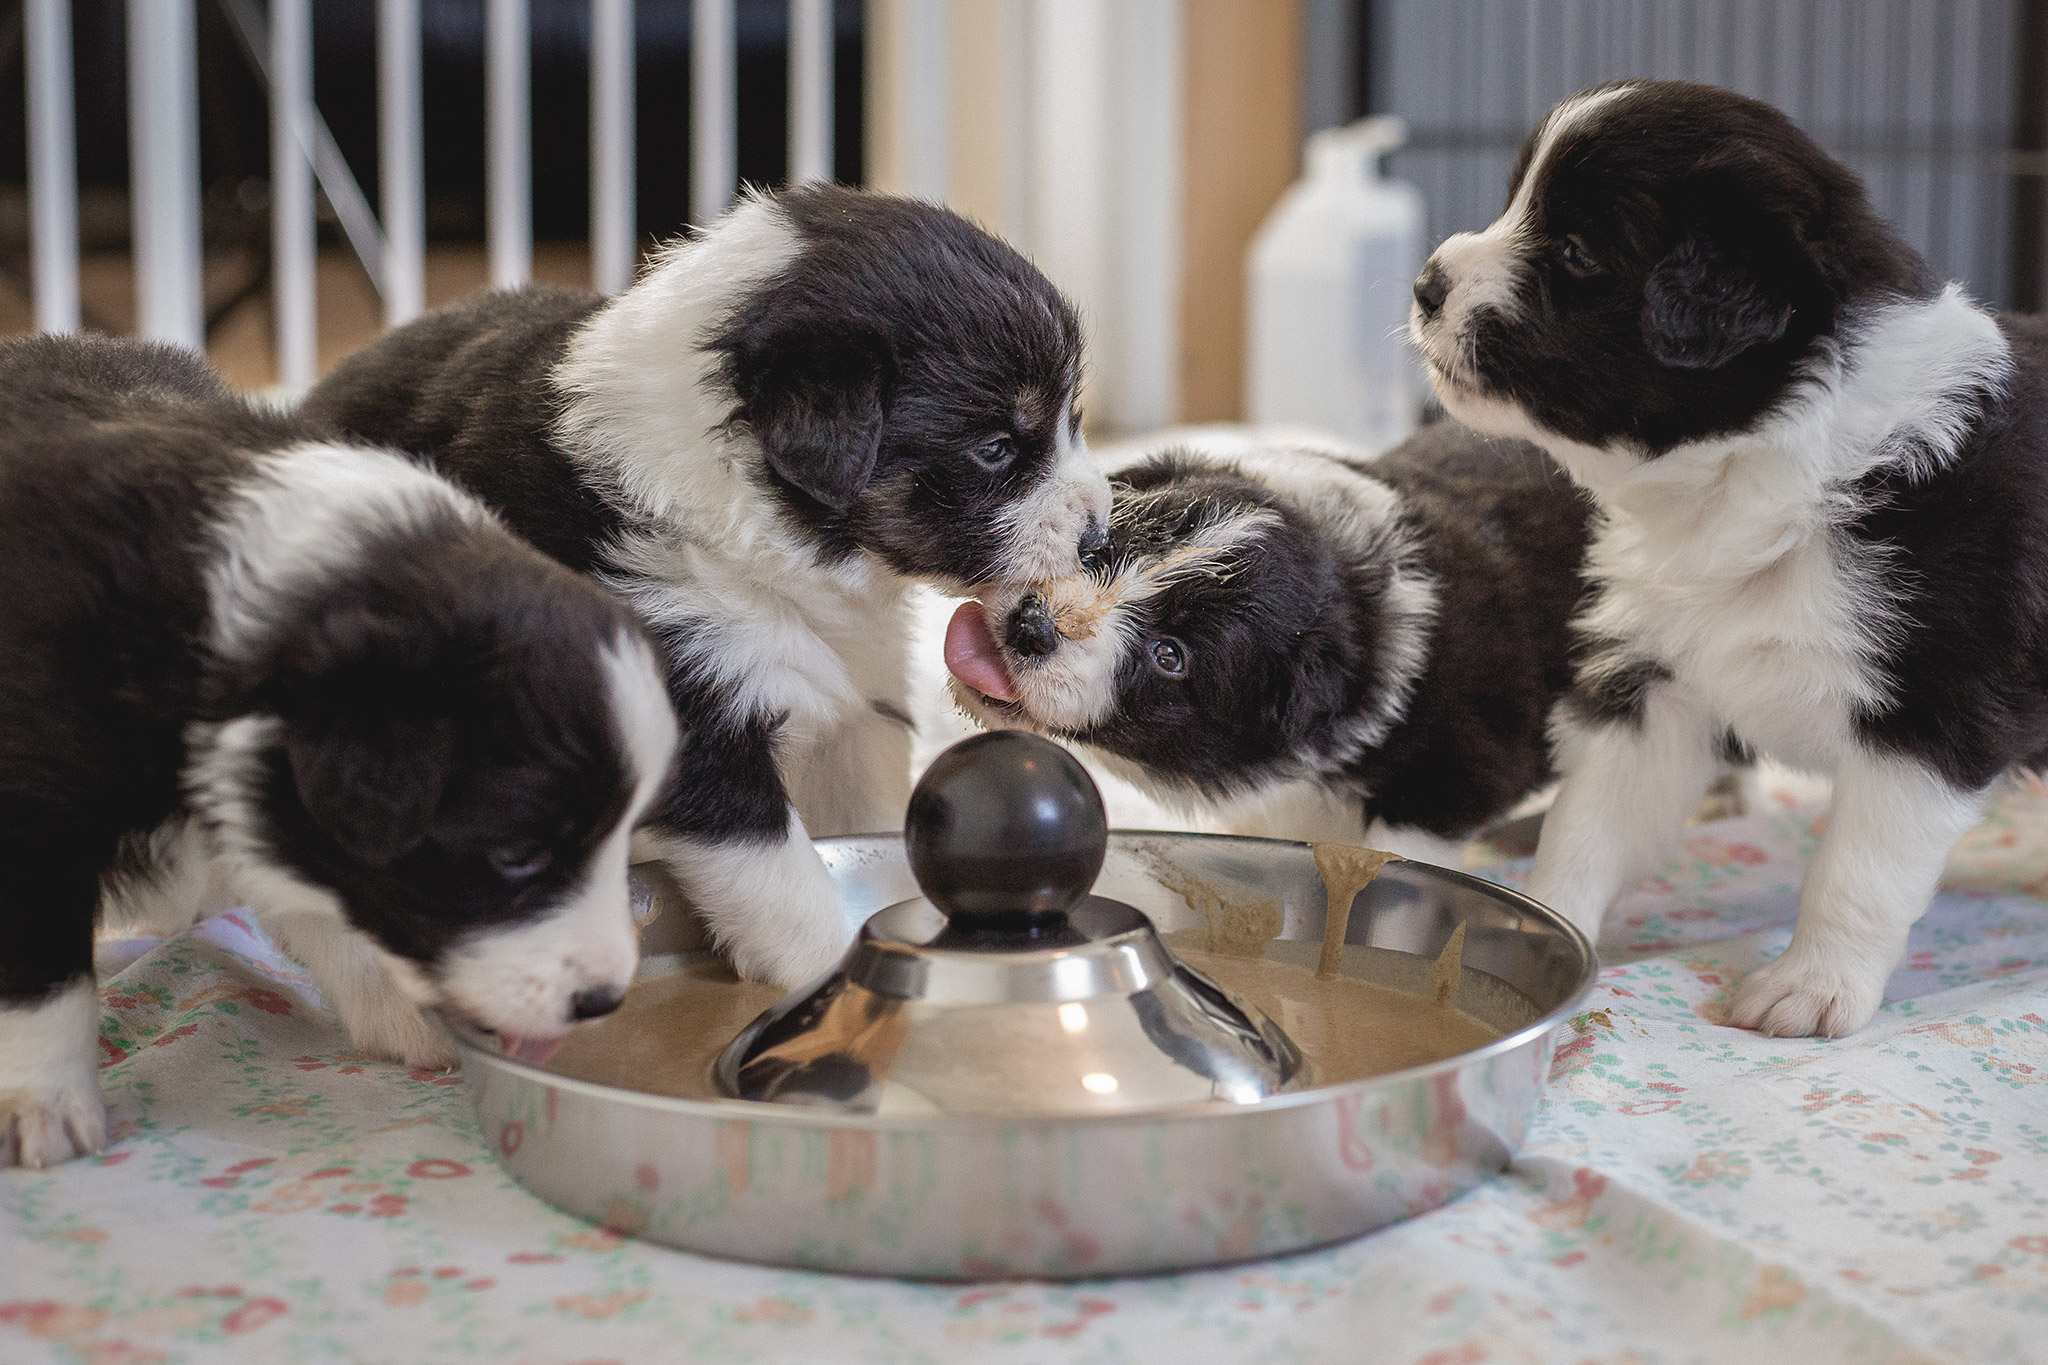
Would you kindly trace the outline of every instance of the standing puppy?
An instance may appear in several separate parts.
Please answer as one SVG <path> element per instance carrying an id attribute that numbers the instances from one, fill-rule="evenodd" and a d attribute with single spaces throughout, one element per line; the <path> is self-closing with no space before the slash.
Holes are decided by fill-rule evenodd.
<path id="1" fill-rule="evenodd" d="M 1564 785 L 1542 834 L 1531 891 L 1593 931 L 1608 906 L 1666 856 L 1727 738 L 1835 778 L 1834 813 L 1808 875 L 1790 948 L 1741 984 L 1731 1019 L 1773 1035 L 1848 1034 L 1870 1019 L 1954 842 L 1977 819 L 1985 789 L 2006 767 L 2048 760 L 2048 332 L 2036 318 L 1995 318 L 1930 272 L 1871 209 L 1857 180 L 1772 107 L 1707 86 L 1629 81 L 1579 94 L 1556 107 L 1524 144 L 1505 214 L 1487 230 L 1448 238 L 1417 280 L 1411 328 L 1446 407 L 1469 425 L 1538 442 L 1596 496 L 1603 514 L 1587 561 L 1596 596 L 1579 623 L 1587 656 L 1553 726 Z"/>
<path id="2" fill-rule="evenodd" d="M 672 246 L 618 299 L 554 289 L 480 295 L 388 335 L 341 365 L 307 400 L 306 415 L 342 433 L 413 452 L 479 495 L 547 554 L 604 580 L 636 608 L 666 650 L 671 695 L 694 733 L 649 836 L 742 974 L 788 987 L 806 981 L 833 963 L 851 934 L 800 809 L 819 833 L 896 827 L 909 793 L 901 609 L 908 581 L 921 578 L 965 593 L 990 580 L 1053 577 L 1106 538 L 1109 491 L 1080 439 L 1081 340 L 1075 315 L 1051 284 L 1017 253 L 944 209 L 820 185 L 746 200 L 705 233 Z"/>
<path id="3" fill-rule="evenodd" d="M 653 655 L 631 617 L 606 595 L 516 540 L 471 497 L 394 454 L 321 441 L 299 423 L 245 406 L 191 353 L 133 342 L 40 338 L 0 346 L 0 1164 L 47 1165 L 104 1144 L 92 954 L 96 918 L 137 932 L 172 933 L 203 915 L 245 903 L 309 970 L 359 1048 L 421 1066 L 453 1062 L 452 1048 L 420 1012 L 432 1004 L 465 1016 L 525 1056 L 622 1000 L 638 957 L 625 880 L 631 831 L 664 782 L 677 735 Z"/>

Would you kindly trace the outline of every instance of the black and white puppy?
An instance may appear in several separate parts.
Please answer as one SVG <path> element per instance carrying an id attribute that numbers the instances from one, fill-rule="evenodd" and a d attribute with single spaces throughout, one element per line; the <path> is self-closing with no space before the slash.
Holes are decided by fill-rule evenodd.
<path id="1" fill-rule="evenodd" d="M 823 185 L 745 201 L 707 231 L 666 249 L 621 297 L 543 289 L 480 295 L 393 332 L 344 363 L 308 397 L 305 413 L 339 432 L 414 452 L 491 504 L 513 527 L 563 563 L 596 574 L 636 608 L 665 649 L 671 693 L 693 736 L 643 845 L 664 860 L 743 975 L 793 987 L 831 966 L 852 932 L 809 835 L 897 828 L 909 793 L 902 603 L 912 579 L 968 590 L 991 580 L 1044 578 L 1066 572 L 1105 535 L 1109 491 L 1080 438 L 1081 337 L 1074 311 L 1039 271 L 1001 242 L 937 206 Z"/>
<path id="2" fill-rule="evenodd" d="M 1582 494 L 1531 444 L 1486 437 L 1442 421 L 1375 460 L 1277 446 L 1228 457 L 1179 448 L 1116 471 L 1110 543 L 1090 572 L 1028 586 L 1004 586 L 958 608 L 947 634 L 946 655 L 960 706 L 985 725 L 1023 725 L 1089 747 L 1117 774 L 1177 805 L 1259 815 L 1278 834 L 1360 840 L 1437 859 L 1549 780 L 1546 718 L 1571 678 L 1568 623 L 1580 606 L 1589 508 Z M 1302 787 L 1349 810 L 1348 828 L 1317 826 Z"/>
<path id="3" fill-rule="evenodd" d="M 654 655 L 634 621 L 606 594 L 517 541 L 476 500 L 396 454 L 324 441 L 299 422 L 256 410 L 230 395 L 197 355 L 131 341 L 40 338 L 0 345 L 0 959 L 0 1164 L 44 1165 L 101 1147 L 106 1129 L 96 1076 L 99 1005 L 91 971 L 95 921 L 164 934 L 218 910 L 249 904 L 339 1011 L 356 1047 L 422 1066 L 449 1063 L 454 1053 L 420 1009 L 439 1005 L 499 1034 L 507 1048 L 530 1052 L 622 998 L 638 957 L 626 880 L 631 831 L 664 782 L 677 734 Z"/>
<path id="4" fill-rule="evenodd" d="M 1555 725 L 1563 788 L 1545 823 L 1531 890 L 1593 932 L 1610 904 L 1667 855 L 1727 736 L 1790 764 L 1834 776 L 1834 808 L 1805 885 L 1790 948 L 1739 986 L 1731 1019 L 1772 1035 L 1844 1034 L 1870 1020 L 1956 839 L 1977 820 L 1986 788 L 2008 767 L 2048 759 L 2048 335 L 2036 318 L 1995 318 L 1930 271 L 1872 210 L 1858 180 L 1771 106 L 1700 85 L 1626 81 L 1560 103 L 1525 142 L 1504 214 L 1487 230 L 1448 238 L 1419 276 L 1411 327 L 1446 409 L 1475 427 L 1538 442 L 1595 495 L 1602 513 L 1588 561 L 1596 596 L 1580 623 L 1589 656 Z"/>

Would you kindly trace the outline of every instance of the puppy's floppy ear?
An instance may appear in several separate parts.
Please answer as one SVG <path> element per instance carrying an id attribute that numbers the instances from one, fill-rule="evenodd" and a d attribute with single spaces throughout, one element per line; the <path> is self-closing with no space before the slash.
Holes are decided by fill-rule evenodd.
<path id="1" fill-rule="evenodd" d="M 445 705 L 449 684 L 443 670 L 444 635 L 404 611 L 392 612 L 361 604 L 344 604 L 312 623 L 276 667 L 262 698 L 283 720 L 283 747 L 297 795 L 308 815 L 350 855 L 382 868 L 423 842 L 455 759 L 455 724 Z"/>
<path id="2" fill-rule="evenodd" d="M 378 716 L 368 709 L 351 709 L 313 720 L 287 724 L 285 748 L 297 794 L 308 813 L 347 853 L 373 866 L 384 867 L 422 843 L 447 781 L 454 754 L 453 723 L 445 716 Z"/>
<path id="3" fill-rule="evenodd" d="M 1793 315 L 1792 303 L 1770 284 L 1752 262 L 1725 251 L 1706 227 L 1696 225 L 1650 273 L 1645 284 L 1641 327 L 1650 354 L 1664 365 L 1689 369 L 1716 369 L 1753 347 L 1775 341 L 1785 334 Z"/>
<path id="4" fill-rule="evenodd" d="M 880 450 L 886 393 L 893 366 L 881 338 L 858 332 L 835 331 L 821 322 L 758 347 L 745 361 L 740 382 L 741 413 L 776 474 L 831 510 L 844 511 L 863 492 L 872 476 Z"/>

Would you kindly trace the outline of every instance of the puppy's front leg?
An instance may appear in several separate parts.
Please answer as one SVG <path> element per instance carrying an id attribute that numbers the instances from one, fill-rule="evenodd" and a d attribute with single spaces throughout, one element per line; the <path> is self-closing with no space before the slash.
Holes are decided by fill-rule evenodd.
<path id="1" fill-rule="evenodd" d="M 1557 798 L 1545 816 L 1528 893 L 1563 914 L 1597 942 L 1601 920 L 1614 901 L 1659 866 L 1678 842 L 1685 820 L 1718 770 L 1721 729 L 1685 686 L 1667 679 L 1651 682 L 1626 697 L 1627 706 L 1591 707 L 1579 693 L 1561 702 L 1552 723 L 1557 765 L 1564 777 Z"/>
<path id="2" fill-rule="evenodd" d="M 323 998 L 336 1010 L 354 1050 L 398 1062 L 409 1067 L 448 1068 L 459 1060 L 452 1043 L 408 995 L 383 956 L 368 938 L 331 913 L 317 910 L 294 914 L 257 910 L 258 919 L 276 944 L 307 968 Z"/>
<path id="3" fill-rule="evenodd" d="M 881 699 L 849 715 L 821 739 L 790 754 L 783 764 L 787 786 L 797 811 L 810 834 L 819 837 L 890 831 L 901 827 L 910 792 L 911 733 L 909 716 L 899 705 Z"/>
<path id="4" fill-rule="evenodd" d="M 0 1168 L 15 1164 L 39 1169 L 103 1149 L 106 1141 L 106 1114 L 96 1075 L 100 1002 L 89 974 L 53 988 L 39 1000 L 0 1000 Z"/>
<path id="5" fill-rule="evenodd" d="M 714 938 L 741 976 L 790 989 L 809 981 L 834 965 L 852 937 L 836 887 L 785 793 L 766 728 L 751 727 L 744 734 L 726 730 L 699 732 L 686 750 L 660 809 L 648 822 L 639 842 L 655 851 L 701 913 Z"/>
<path id="6" fill-rule="evenodd" d="M 45 831 L 0 844 L 0 1166 L 46 1167 L 104 1148 L 107 1117 L 97 1078 L 100 1003 L 92 972 L 92 926 L 98 888 L 88 860 Z"/>
<path id="7" fill-rule="evenodd" d="M 1729 1022 L 1772 1036 L 1845 1036 L 1868 1022 L 1880 1005 L 1886 980 L 1904 954 L 1907 932 L 1931 902 L 1949 851 L 1981 816 L 1983 793 L 1960 791 L 1913 760 L 1860 752 L 1838 770 L 1828 826 L 1804 883 L 1796 927 L 1786 952 L 1745 979 L 1735 994 Z"/>

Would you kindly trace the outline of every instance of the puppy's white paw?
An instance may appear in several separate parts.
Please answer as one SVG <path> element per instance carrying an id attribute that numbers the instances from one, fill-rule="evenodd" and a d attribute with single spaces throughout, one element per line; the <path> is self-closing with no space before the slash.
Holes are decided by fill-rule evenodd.
<path id="1" fill-rule="evenodd" d="M 804 905 L 788 905 L 773 913 L 735 919 L 729 926 L 724 946 L 735 971 L 744 978 L 789 990 L 804 985 L 835 967 L 853 938 L 835 893 L 828 899 Z"/>
<path id="2" fill-rule="evenodd" d="M 0 1169 L 12 1165 L 41 1168 L 104 1149 L 107 1133 L 105 1105 L 98 1086 L 96 1033 L 100 1012 L 99 994 L 88 977 L 80 977 L 32 1005 L 0 1005 Z"/>
<path id="3" fill-rule="evenodd" d="M 1776 1037 L 1824 1036 L 1836 1039 L 1854 1032 L 1870 1020 L 1879 1007 L 1890 968 L 1873 962 L 1869 956 L 1802 949 L 1796 942 L 1777 959 L 1747 976 L 1736 990 L 1728 1019 L 1732 1025 Z"/>
<path id="4" fill-rule="evenodd" d="M 670 871 L 698 908 L 720 950 L 742 977 L 789 989 L 804 985 L 835 966 L 854 936 L 834 881 L 793 812 L 787 839 L 766 844 L 744 842 L 717 844 L 671 839 L 660 849 Z"/>
<path id="5" fill-rule="evenodd" d="M 343 998 L 335 1002 L 354 1050 L 398 1062 L 410 1068 L 446 1069 L 455 1065 L 459 1056 L 448 1037 L 417 1007 L 393 990 L 365 1001 Z"/>
<path id="6" fill-rule="evenodd" d="M 0 1167 L 17 1165 L 41 1169 L 103 1150 L 107 1139 L 106 1109 L 95 1078 L 90 1074 L 66 1084 L 0 1092 Z"/>

